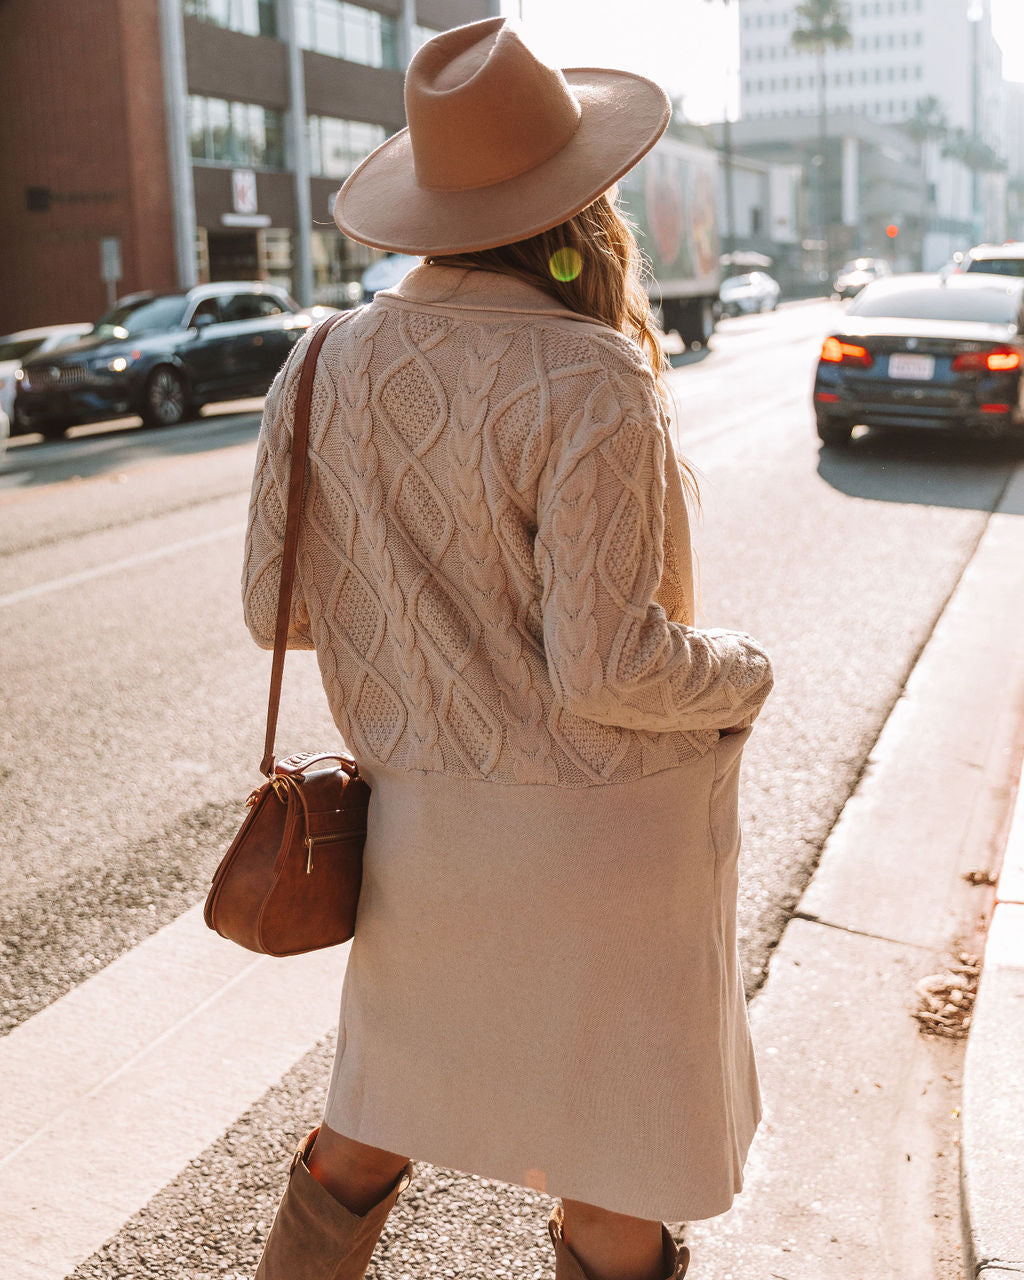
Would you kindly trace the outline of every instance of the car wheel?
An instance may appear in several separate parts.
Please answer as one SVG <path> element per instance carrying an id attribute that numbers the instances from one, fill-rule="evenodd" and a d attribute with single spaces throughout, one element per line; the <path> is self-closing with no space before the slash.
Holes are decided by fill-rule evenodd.
<path id="1" fill-rule="evenodd" d="M 852 425 L 847 422 L 831 420 L 819 420 L 817 422 L 817 432 L 820 439 L 826 446 L 841 448 L 849 445 L 852 438 Z"/>
<path id="2" fill-rule="evenodd" d="M 34 430 L 39 432 L 45 440 L 51 441 L 62 439 L 65 435 L 67 429 L 70 424 L 66 422 L 55 421 L 28 428 L 28 430 Z"/>
<path id="3" fill-rule="evenodd" d="M 178 425 L 188 417 L 190 409 L 185 381 L 178 371 L 167 365 L 160 365 L 151 372 L 145 384 L 141 414 L 146 425 L 154 427 Z"/>

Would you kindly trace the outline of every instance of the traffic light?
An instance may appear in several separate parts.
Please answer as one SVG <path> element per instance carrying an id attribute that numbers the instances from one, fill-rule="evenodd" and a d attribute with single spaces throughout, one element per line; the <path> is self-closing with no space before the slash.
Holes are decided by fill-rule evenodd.
<path id="1" fill-rule="evenodd" d="M 890 239 L 896 239 L 900 229 L 898 223 L 890 223 L 885 227 L 886 236 Z"/>

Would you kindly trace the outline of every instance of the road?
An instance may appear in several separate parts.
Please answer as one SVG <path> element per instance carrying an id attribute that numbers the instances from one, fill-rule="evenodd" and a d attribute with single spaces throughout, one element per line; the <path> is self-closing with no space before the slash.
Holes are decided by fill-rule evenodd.
<path id="1" fill-rule="evenodd" d="M 25 1021 L 200 900 L 257 772 L 269 663 L 243 630 L 238 597 L 241 538 L 259 418 L 251 403 L 162 433 L 105 424 L 61 443 L 13 442 L 0 466 L 0 625 L 5 687 L 0 793 L 7 847 L 0 872 L 1 1035 Z M 670 375 L 678 447 L 699 473 L 702 513 L 694 528 L 703 623 L 750 630 L 774 655 L 777 685 L 746 754 L 740 936 L 745 980 L 752 993 L 874 741 L 1017 463 L 1010 454 L 936 436 L 867 435 L 842 454 L 819 451 L 810 406 L 812 366 L 834 304 L 814 301 L 723 323 L 708 352 L 684 357 Z M 284 1137 L 318 1116 L 330 1043 L 324 1043 L 75 1276 L 192 1276 L 248 1274 L 280 1184 Z M 546 1274 L 549 1263 L 537 1197 L 434 1170 L 404 1196 L 395 1220 L 404 1225 L 375 1263 L 379 1277 L 455 1273 L 469 1277 Z M 288 751 L 333 738 L 311 654 L 289 656 L 279 743 Z M 483 1258 L 471 1223 L 499 1213 Z"/>

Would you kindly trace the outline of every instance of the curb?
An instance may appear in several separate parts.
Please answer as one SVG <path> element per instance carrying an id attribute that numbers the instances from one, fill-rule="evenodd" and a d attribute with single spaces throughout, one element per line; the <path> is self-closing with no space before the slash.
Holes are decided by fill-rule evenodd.
<path id="1" fill-rule="evenodd" d="M 1024 775 L 1022 771 L 992 915 L 979 989 L 966 1054 L 963 1086 L 960 1179 L 966 1274 L 970 1280 L 997 1280 L 1001 1277 L 1024 1276 Z"/>

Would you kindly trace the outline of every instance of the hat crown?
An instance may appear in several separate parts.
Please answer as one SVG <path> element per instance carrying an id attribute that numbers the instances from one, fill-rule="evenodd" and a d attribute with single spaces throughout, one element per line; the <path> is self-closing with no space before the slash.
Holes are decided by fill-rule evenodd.
<path id="1" fill-rule="evenodd" d="M 581 107 L 561 72 L 538 61 L 505 19 L 489 19 L 459 27 L 433 38 L 419 50 L 410 63 L 405 84 L 405 101 L 416 179 L 425 188 L 442 191 L 468 190 L 489 186 L 518 176 L 545 162 L 569 142 L 580 123 Z"/>

